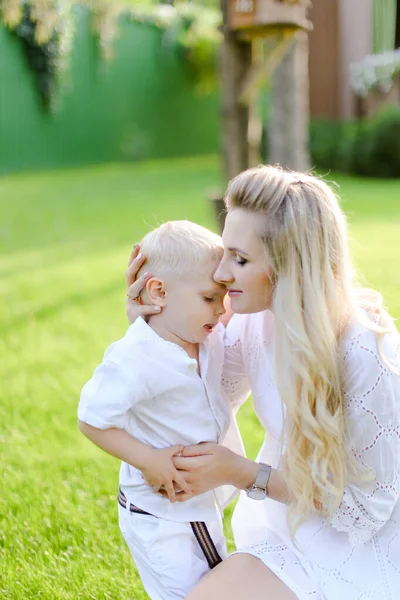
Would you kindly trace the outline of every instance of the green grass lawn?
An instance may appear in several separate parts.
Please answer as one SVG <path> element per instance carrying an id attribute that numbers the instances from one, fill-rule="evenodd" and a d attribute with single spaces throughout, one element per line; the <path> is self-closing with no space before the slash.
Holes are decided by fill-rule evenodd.
<path id="1" fill-rule="evenodd" d="M 217 230 L 212 209 L 205 199 L 208 190 L 220 184 L 219 166 L 216 158 L 197 158 L 130 165 L 114 165 L 46 173 L 21 174 L 0 179 L 0 184 L 1 404 L 2 493 L 0 499 L 0 597 L 7 599 L 87 599 L 138 600 L 146 598 L 118 529 L 115 498 L 118 486 L 118 463 L 85 440 L 76 427 L 76 409 L 81 386 L 90 376 L 108 344 L 122 336 L 126 327 L 124 273 L 131 246 L 152 226 L 166 219 L 187 218 Z M 357 265 L 367 282 L 381 290 L 393 315 L 400 317 L 400 182 L 367 180 L 330 176 L 340 183 L 344 209 L 349 216 L 353 250 Z M 239 417 L 250 457 L 254 457 L 262 436 L 249 402 Z"/>

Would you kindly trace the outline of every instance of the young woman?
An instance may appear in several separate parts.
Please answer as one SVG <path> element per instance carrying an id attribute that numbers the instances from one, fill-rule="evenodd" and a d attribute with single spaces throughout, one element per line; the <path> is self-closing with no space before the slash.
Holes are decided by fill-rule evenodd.
<path id="1" fill-rule="evenodd" d="M 175 457 L 175 466 L 182 471 L 191 492 L 178 495 L 180 502 L 228 482 L 243 491 L 231 521 L 238 550 L 202 580 L 189 595 L 187 600 L 232 600 L 256 597 L 267 600 L 395 600 L 400 594 L 400 338 L 377 293 L 355 287 L 349 254 L 345 219 L 334 193 L 326 183 L 315 177 L 267 166 L 243 172 L 230 183 L 226 196 L 228 212 L 223 237 L 225 252 L 214 278 L 228 287 L 233 316 L 226 329 L 225 378 L 234 404 L 239 404 L 251 387 L 255 410 L 267 434 L 256 463 L 248 460 L 223 447 L 212 443 L 186 448 L 182 457 Z M 153 312 L 151 307 L 141 306 L 133 300 L 143 286 L 141 279 L 133 280 L 144 259 L 134 252 L 127 273 L 129 319 Z"/>

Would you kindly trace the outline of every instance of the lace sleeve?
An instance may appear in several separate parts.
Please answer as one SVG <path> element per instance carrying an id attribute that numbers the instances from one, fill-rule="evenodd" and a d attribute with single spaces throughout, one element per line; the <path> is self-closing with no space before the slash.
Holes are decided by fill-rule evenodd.
<path id="1" fill-rule="evenodd" d="M 241 336 L 242 330 L 242 319 L 240 315 L 233 315 L 228 324 L 225 331 L 224 342 L 224 363 L 222 377 L 222 387 L 230 402 L 234 413 L 243 404 L 250 394 L 250 387 L 243 357 Z"/>
<path id="2" fill-rule="evenodd" d="M 346 378 L 343 385 L 346 404 L 348 442 L 355 457 L 371 474 L 368 480 L 357 484 L 349 484 L 345 489 L 341 504 L 331 521 L 332 526 L 338 531 L 347 532 L 351 543 L 355 545 L 366 542 L 385 525 L 399 499 L 400 489 L 400 377 L 384 365 L 378 353 L 374 333 L 365 331 L 350 339 L 344 358 Z M 398 364 L 399 354 L 399 338 L 397 332 L 385 336 L 384 350 L 385 356 Z"/>

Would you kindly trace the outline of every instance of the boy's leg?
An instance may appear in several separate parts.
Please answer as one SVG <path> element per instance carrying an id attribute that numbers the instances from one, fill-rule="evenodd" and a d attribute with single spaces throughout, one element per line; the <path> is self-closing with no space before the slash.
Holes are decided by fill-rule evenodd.
<path id="1" fill-rule="evenodd" d="M 146 591 L 152 600 L 179 600 L 185 598 L 186 594 L 192 589 L 209 570 L 208 564 L 189 523 L 176 523 L 150 516 L 129 513 L 126 509 L 119 507 L 120 527 L 124 537 L 130 549 L 138 571 Z M 222 558 L 226 557 L 226 548 L 221 523 L 207 524 L 214 542 Z"/>
<path id="2" fill-rule="evenodd" d="M 121 532 L 133 558 L 137 570 L 143 585 L 147 593 L 152 599 L 161 600 L 161 598 L 154 589 L 154 577 L 151 566 L 151 562 L 148 557 L 148 552 L 151 545 L 157 538 L 159 521 L 156 517 L 131 513 L 125 508 L 118 506 L 119 520 L 119 524 Z"/>
<path id="3" fill-rule="evenodd" d="M 222 518 L 217 522 L 210 522 L 206 523 L 207 528 L 210 536 L 214 544 L 216 550 L 220 558 L 223 560 L 228 556 L 226 541 L 223 531 L 223 523 Z"/>

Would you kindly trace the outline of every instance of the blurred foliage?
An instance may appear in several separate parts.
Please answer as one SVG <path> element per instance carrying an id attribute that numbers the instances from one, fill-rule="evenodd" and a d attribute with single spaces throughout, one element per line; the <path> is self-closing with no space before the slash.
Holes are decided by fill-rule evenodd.
<path id="1" fill-rule="evenodd" d="M 222 18 L 219 12 L 194 3 L 186 2 L 178 2 L 171 12 L 169 20 L 165 27 L 164 40 L 166 46 L 171 48 L 176 47 L 179 54 L 189 68 L 199 91 L 207 93 L 211 91 L 216 87 L 217 79 L 217 70 L 216 66 L 218 49 L 222 41 L 222 34 L 220 30 Z"/>
<path id="2" fill-rule="evenodd" d="M 36 74 L 36 81 L 43 104 L 47 107 L 50 105 L 54 96 L 54 88 L 56 77 L 58 63 L 58 59 L 60 55 L 58 48 L 60 37 L 58 33 L 53 34 L 48 41 L 38 44 L 35 34 L 35 24 L 32 19 L 30 6 L 26 6 L 20 22 L 15 29 L 16 34 L 21 38 L 28 61 L 31 68 Z"/>
<path id="3" fill-rule="evenodd" d="M 90 11 L 102 58 L 106 60 L 112 59 L 114 42 L 118 38 L 120 17 L 124 17 L 132 21 L 151 23 L 163 30 L 163 39 L 164 47 L 172 52 L 177 52 L 187 66 L 195 81 L 198 90 L 209 93 L 216 85 L 216 59 L 222 36 L 220 31 L 221 17 L 218 0 L 159 2 L 152 0 L 0 0 L 1 19 L 21 39 L 31 67 L 35 73 L 42 100 L 45 106 L 49 107 L 53 104 L 54 92 L 61 77 L 67 70 L 75 30 L 76 6 L 86 6 Z"/>
<path id="4" fill-rule="evenodd" d="M 68 59 L 72 46 L 74 27 L 74 16 L 71 4 L 55 0 L 38 0 L 30 2 L 26 0 L 0 0 L 1 14 L 4 22 L 20 39 L 29 64 L 36 76 L 37 85 L 43 105 L 48 108 L 53 105 L 55 97 L 55 90 L 61 74 L 65 72 L 68 66 Z"/>

